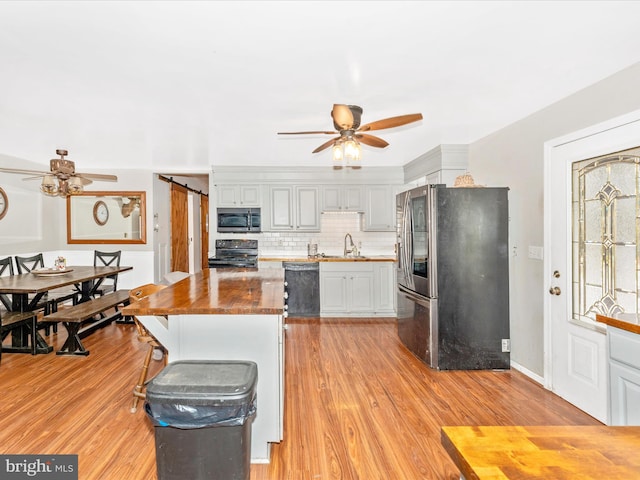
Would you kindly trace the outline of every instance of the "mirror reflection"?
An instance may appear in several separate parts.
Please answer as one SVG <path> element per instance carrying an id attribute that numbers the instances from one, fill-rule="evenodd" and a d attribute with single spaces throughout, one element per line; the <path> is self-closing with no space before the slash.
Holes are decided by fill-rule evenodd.
<path id="1" fill-rule="evenodd" d="M 67 242 L 71 244 L 86 243 L 110 244 L 146 243 L 146 212 L 145 191 L 95 191 L 67 197 Z"/>

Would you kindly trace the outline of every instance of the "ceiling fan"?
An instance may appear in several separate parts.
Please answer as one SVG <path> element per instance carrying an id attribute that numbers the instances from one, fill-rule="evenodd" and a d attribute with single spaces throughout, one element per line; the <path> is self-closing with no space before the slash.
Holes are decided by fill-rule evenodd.
<path id="1" fill-rule="evenodd" d="M 61 157 L 50 160 L 50 172 L 31 170 L 4 168 L 0 168 L 0 172 L 28 175 L 32 175 L 22 180 L 32 180 L 42 178 L 41 191 L 46 194 L 52 196 L 67 196 L 81 193 L 86 185 L 91 184 L 94 180 L 99 181 L 117 181 L 117 176 L 104 174 L 81 173 L 75 171 L 75 162 L 64 158 L 68 154 L 67 150 L 58 149 L 55 153 Z"/>
<path id="2" fill-rule="evenodd" d="M 317 153 L 331 146 L 340 146 L 344 145 L 348 142 L 362 143 L 377 148 L 383 148 L 389 145 L 386 141 L 380 138 L 364 132 L 391 128 L 401 126 L 421 120 L 423 117 L 421 113 L 397 116 L 376 121 L 360 126 L 363 110 L 360 106 L 340 104 L 334 104 L 331 114 L 336 131 L 313 131 L 291 132 L 278 132 L 279 135 L 319 134 L 336 135 L 340 135 L 328 141 L 316 148 L 312 153 Z M 334 159 L 335 157 L 335 147 L 334 149 Z"/>

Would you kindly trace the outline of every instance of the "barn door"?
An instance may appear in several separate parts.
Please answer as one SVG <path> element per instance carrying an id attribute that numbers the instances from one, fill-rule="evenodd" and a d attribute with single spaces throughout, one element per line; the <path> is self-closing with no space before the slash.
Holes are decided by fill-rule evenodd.
<path id="1" fill-rule="evenodd" d="M 186 188 L 176 183 L 171 183 L 171 271 L 178 271 L 189 272 L 189 243 L 188 220 L 188 192 Z"/>
<path id="2" fill-rule="evenodd" d="M 208 196 L 204 195 L 200 195 L 200 227 L 201 249 L 201 268 L 204 269 L 208 268 L 208 261 L 209 229 L 209 207 Z"/>

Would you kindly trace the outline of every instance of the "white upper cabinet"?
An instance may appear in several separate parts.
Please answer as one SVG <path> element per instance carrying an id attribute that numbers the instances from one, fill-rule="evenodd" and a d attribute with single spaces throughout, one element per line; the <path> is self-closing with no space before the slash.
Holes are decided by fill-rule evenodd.
<path id="1" fill-rule="evenodd" d="M 368 185 L 365 190 L 365 198 L 366 204 L 365 206 L 364 231 L 394 231 L 396 219 L 395 202 L 394 190 L 392 186 L 386 185 Z"/>
<path id="2" fill-rule="evenodd" d="M 269 226 L 271 231 L 320 231 L 319 188 L 316 186 L 295 186 L 281 185 L 279 186 L 271 186 L 269 198 L 270 204 L 270 222 Z"/>
<path id="3" fill-rule="evenodd" d="M 364 209 L 364 187 L 361 185 L 326 185 L 322 187 L 322 211 L 349 211 L 362 212 Z"/>
<path id="4" fill-rule="evenodd" d="M 261 185 L 231 185 L 217 185 L 217 206 L 222 207 L 257 207 L 261 206 Z"/>

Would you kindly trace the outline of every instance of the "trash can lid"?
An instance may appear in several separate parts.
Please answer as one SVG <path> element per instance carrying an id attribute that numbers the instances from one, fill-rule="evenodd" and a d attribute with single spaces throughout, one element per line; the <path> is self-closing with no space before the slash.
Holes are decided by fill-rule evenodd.
<path id="1" fill-rule="evenodd" d="M 243 400 L 251 401 L 257 380 L 257 366 L 255 362 L 245 361 L 184 360 L 168 364 L 147 386 L 146 395 L 148 401 L 158 400 L 164 402 L 169 401 L 173 402 L 182 400 L 189 405 L 194 400 L 199 404 L 203 401 L 236 403 Z"/>

